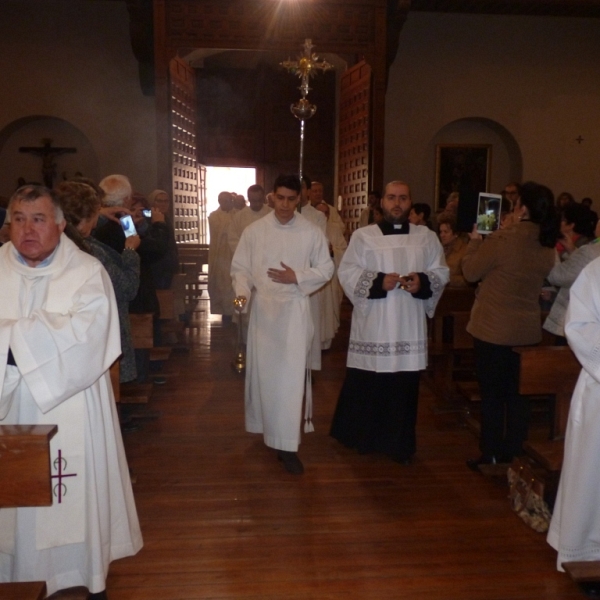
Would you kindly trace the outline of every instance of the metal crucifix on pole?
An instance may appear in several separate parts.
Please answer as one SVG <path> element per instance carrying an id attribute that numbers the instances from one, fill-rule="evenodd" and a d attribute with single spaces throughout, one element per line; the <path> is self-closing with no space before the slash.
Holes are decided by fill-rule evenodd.
<path id="1" fill-rule="evenodd" d="M 311 118 L 315 113 L 317 109 L 316 105 L 310 103 L 307 97 L 310 90 L 309 83 L 309 79 L 319 71 L 324 72 L 333 68 L 333 65 L 324 60 L 320 62 L 318 56 L 312 52 L 313 46 L 311 39 L 306 39 L 303 48 L 303 54 L 295 61 L 287 60 L 279 64 L 288 71 L 299 76 L 301 80 L 301 84 L 299 88 L 302 94 L 302 98 L 298 102 L 294 103 L 290 106 L 290 110 L 295 117 L 300 120 L 300 144 L 299 167 L 299 177 L 302 178 L 303 172 L 304 146 L 305 130 L 305 121 Z"/>

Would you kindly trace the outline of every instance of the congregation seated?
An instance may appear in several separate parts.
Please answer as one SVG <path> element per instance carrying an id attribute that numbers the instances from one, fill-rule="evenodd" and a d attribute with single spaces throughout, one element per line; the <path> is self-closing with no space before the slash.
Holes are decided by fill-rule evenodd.
<path id="1" fill-rule="evenodd" d="M 415 203 L 412 207 L 409 216 L 409 220 L 411 224 L 418 225 L 422 225 L 432 229 L 430 218 L 431 216 L 431 208 L 428 204 L 422 203 Z"/>
<path id="2" fill-rule="evenodd" d="M 556 246 L 557 251 L 561 260 L 564 260 L 574 251 L 587 243 L 594 238 L 594 234 L 589 217 L 585 208 L 578 204 L 574 203 L 570 203 L 561 210 L 560 232 L 561 236 Z"/>
<path id="3" fill-rule="evenodd" d="M 558 337 L 558 343 L 566 343 L 564 328 L 565 317 L 569 302 L 570 287 L 575 281 L 585 266 L 596 258 L 600 256 L 600 226 L 596 224 L 594 241 L 578 248 L 563 261 L 555 264 L 547 279 L 549 283 L 560 288 L 543 327 Z"/>
<path id="4" fill-rule="evenodd" d="M 575 204 L 576 202 L 572 194 L 568 192 L 562 192 L 557 196 L 556 203 L 556 207 L 559 212 L 563 210 L 568 206 Z"/>
<path id="5" fill-rule="evenodd" d="M 443 247 L 447 264 L 450 270 L 450 279 L 447 287 L 467 287 L 468 284 L 462 272 L 461 261 L 467 250 L 467 243 L 457 230 L 456 219 L 450 215 L 443 215 L 438 219 L 439 237 Z"/>
<path id="6" fill-rule="evenodd" d="M 581 200 L 581 205 L 584 209 L 591 228 L 595 230 L 598 220 L 598 215 L 592 208 L 593 201 L 590 197 L 586 197 Z"/>

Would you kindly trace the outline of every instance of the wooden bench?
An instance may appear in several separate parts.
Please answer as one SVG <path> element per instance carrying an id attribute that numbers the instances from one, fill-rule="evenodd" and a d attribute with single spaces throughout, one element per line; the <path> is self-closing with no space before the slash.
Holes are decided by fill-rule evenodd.
<path id="1" fill-rule="evenodd" d="M 50 456 L 50 441 L 57 431 L 57 425 L 0 425 L 0 493 L 0 508 L 24 506 L 50 506 L 52 502 Z M 5 600 L 40 600 L 46 597 L 46 582 L 15 582 L 13 583 L 0 583 L 0 599 Z"/>
<path id="2" fill-rule="evenodd" d="M 154 345 L 153 340 L 153 315 L 150 313 L 129 313 L 133 345 L 135 349 L 152 349 Z M 120 386 L 120 400 L 122 404 L 139 403 L 147 403 L 152 393 L 153 387 L 151 383 L 135 383 L 126 383 Z"/>
<path id="3" fill-rule="evenodd" d="M 46 596 L 46 586 L 45 582 L 16 582 L 12 583 L 0 583 L 0 600 L 43 600 Z"/>
<path id="4" fill-rule="evenodd" d="M 596 589 L 600 586 L 600 561 L 573 561 L 569 562 L 563 562 L 562 566 L 570 577 L 585 590 L 587 585 L 594 584 Z"/>
<path id="5" fill-rule="evenodd" d="M 453 325 L 453 314 L 460 313 L 469 316 L 475 297 L 474 288 L 446 288 L 439 301 L 433 318 L 429 323 L 429 336 L 428 351 L 432 373 L 432 379 L 435 392 L 440 398 L 447 400 L 453 396 L 452 376 L 454 365 L 455 355 L 453 347 L 452 331 L 458 331 L 460 327 Z"/>
<path id="6" fill-rule="evenodd" d="M 571 396 L 581 369 L 580 365 L 572 351 L 568 346 L 539 346 L 514 348 L 521 357 L 519 393 L 523 395 L 548 395 L 556 397 L 551 410 L 552 422 L 549 439 L 545 441 L 526 441 L 523 446 L 524 452 L 549 473 L 559 473 L 562 465 L 563 451 L 563 442 L 566 430 Z"/>

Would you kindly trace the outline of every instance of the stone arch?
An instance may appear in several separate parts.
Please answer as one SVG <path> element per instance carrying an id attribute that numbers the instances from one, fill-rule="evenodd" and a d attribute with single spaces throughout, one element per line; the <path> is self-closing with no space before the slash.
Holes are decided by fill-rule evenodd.
<path id="1" fill-rule="evenodd" d="M 35 155 L 18 152 L 21 146 L 40 146 L 44 138 L 52 139 L 52 146 L 75 147 L 78 151 L 73 154 L 63 154 L 56 158 L 59 181 L 65 175 L 70 178 L 79 172 L 97 181 L 100 173 L 98 157 L 92 144 L 84 133 L 77 127 L 68 121 L 60 118 L 46 115 L 31 115 L 14 120 L 0 129 L 0 195 L 9 196 L 15 188 L 20 177 L 28 181 L 42 182 L 41 159 Z"/>
<path id="2" fill-rule="evenodd" d="M 491 168 L 491 177 L 489 187 L 489 192 L 499 192 L 508 181 L 521 181 L 523 176 L 523 162 L 522 153 L 517 141 L 510 131 L 500 123 L 491 119 L 483 117 L 465 117 L 450 122 L 440 128 L 430 141 L 429 156 L 435 156 L 435 149 L 438 144 L 488 144 L 492 145 Z"/>

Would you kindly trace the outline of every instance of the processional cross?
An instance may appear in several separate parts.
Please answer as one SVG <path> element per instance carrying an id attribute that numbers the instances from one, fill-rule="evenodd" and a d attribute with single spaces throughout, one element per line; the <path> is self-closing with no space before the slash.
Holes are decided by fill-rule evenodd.
<path id="1" fill-rule="evenodd" d="M 57 171 L 57 165 L 54 159 L 58 156 L 69 153 L 76 153 L 76 148 L 66 147 L 52 147 L 52 140 L 48 138 L 41 139 L 42 147 L 20 147 L 18 152 L 25 153 L 30 153 L 42 158 L 42 175 L 45 186 L 49 188 L 53 187 Z"/>
<path id="2" fill-rule="evenodd" d="M 297 102 L 291 105 L 290 109 L 293 115 L 300 120 L 301 125 L 300 134 L 299 178 L 302 178 L 303 170 L 304 138 L 305 124 L 305 120 L 309 119 L 315 114 L 317 107 L 309 102 L 307 95 L 311 88 L 309 86 L 309 79 L 316 74 L 316 71 L 326 71 L 333 68 L 333 65 L 324 60 L 320 62 L 318 56 L 311 51 L 314 47 L 311 39 L 305 39 L 303 50 L 303 54 L 295 61 L 287 60 L 279 64 L 288 71 L 299 76 L 301 80 L 301 84 L 299 88 L 302 94 L 302 98 Z"/>

